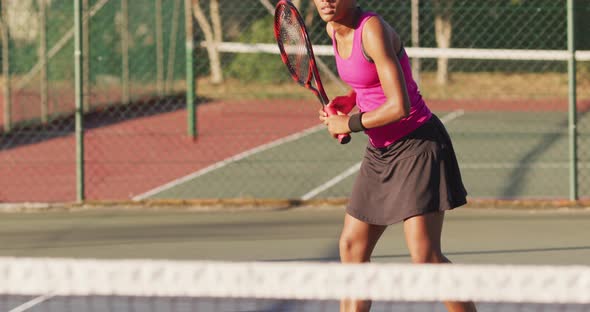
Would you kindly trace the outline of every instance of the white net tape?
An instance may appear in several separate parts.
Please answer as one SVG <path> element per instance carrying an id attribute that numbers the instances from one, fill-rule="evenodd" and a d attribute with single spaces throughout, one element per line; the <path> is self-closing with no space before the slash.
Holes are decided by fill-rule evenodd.
<path id="1" fill-rule="evenodd" d="M 0 294 L 13 295 L 28 295 L 83 296 L 88 295 L 204 297 L 336 300 L 344 298 L 353 298 L 389 301 L 428 301 L 469 300 L 485 302 L 572 303 L 590 304 L 590 267 L 582 266 L 468 265 L 426 265 L 377 263 L 354 265 L 344 265 L 337 263 L 269 262 L 223 262 L 128 260 L 90 260 L 27 258 L 0 258 Z"/>

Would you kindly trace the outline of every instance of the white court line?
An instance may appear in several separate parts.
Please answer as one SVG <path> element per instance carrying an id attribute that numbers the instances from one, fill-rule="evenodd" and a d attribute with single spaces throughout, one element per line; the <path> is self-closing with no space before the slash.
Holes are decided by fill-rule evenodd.
<path id="1" fill-rule="evenodd" d="M 8 311 L 9 312 L 22 312 L 26 311 L 35 306 L 55 296 L 53 295 L 44 295 L 35 298 L 27 302 L 23 303 L 23 304 Z"/>
<path id="2" fill-rule="evenodd" d="M 362 162 L 358 162 L 353 166 L 348 169 L 342 173 L 323 184 L 310 191 L 301 197 L 302 200 L 307 200 L 312 198 L 329 188 L 335 185 L 349 176 L 353 174 L 359 170 Z"/>
<path id="3" fill-rule="evenodd" d="M 131 199 L 135 201 L 142 200 L 158 193 L 174 187 L 203 175 L 212 171 L 223 167 L 252 155 L 272 148 L 298 139 L 306 136 L 325 128 L 325 125 L 321 124 L 319 125 L 271 142 L 254 148 L 244 152 L 235 155 L 188 175 L 172 181 L 168 183 L 136 196 Z"/>
<path id="4" fill-rule="evenodd" d="M 440 118 L 441 122 L 444 124 L 449 122 L 465 114 L 464 110 L 460 109 L 458 110 L 456 110 Z"/>
<path id="5" fill-rule="evenodd" d="M 358 162 L 340 174 L 326 182 L 313 189 L 305 194 L 300 198 L 303 200 L 308 200 L 314 197 L 345 179 L 359 170 L 362 162 Z M 446 123 L 463 115 L 464 115 L 464 110 L 456 110 L 440 118 L 441 122 Z"/>

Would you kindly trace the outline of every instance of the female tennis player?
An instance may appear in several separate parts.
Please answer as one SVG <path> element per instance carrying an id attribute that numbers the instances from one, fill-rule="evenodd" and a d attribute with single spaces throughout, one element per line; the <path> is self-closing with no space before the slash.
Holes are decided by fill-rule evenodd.
<path id="1" fill-rule="evenodd" d="M 329 116 L 320 110 L 320 120 L 327 125 L 329 132 L 335 137 L 339 134 L 364 131 L 369 139 L 361 167 L 352 190 L 346 212 L 339 245 L 341 261 L 345 263 L 369 262 L 373 250 L 378 240 L 388 225 L 403 222 L 406 241 L 413 263 L 450 263 L 441 250 L 441 235 L 445 211 L 465 204 L 467 192 L 464 187 L 451 140 L 443 124 L 429 109 L 421 96 L 417 85 L 413 79 L 408 56 L 396 31 L 377 14 L 363 11 L 357 4 L 357 0 L 314 0 L 320 16 L 327 23 L 326 30 L 332 39 L 339 77 L 353 88 L 348 94 L 334 98 L 330 103 L 340 114 Z M 341 303 L 341 311 L 369 311 L 371 302 L 346 300 Z M 475 305 L 470 302 L 445 302 L 448 311 L 476 311 Z M 350 114 L 354 106 L 358 106 L 358 113 Z"/>

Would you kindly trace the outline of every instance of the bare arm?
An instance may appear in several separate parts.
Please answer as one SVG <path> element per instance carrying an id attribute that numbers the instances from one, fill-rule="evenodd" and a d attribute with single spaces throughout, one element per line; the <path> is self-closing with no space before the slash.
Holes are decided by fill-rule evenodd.
<path id="1" fill-rule="evenodd" d="M 399 38 L 393 29 L 378 17 L 373 17 L 367 21 L 363 30 L 363 47 L 370 58 L 374 61 L 382 88 L 386 97 L 386 102 L 373 111 L 367 112 L 362 115 L 362 123 L 365 128 L 373 128 L 385 125 L 399 120 L 409 115 L 411 105 L 404 78 L 402 69 L 397 56 L 397 52 L 401 46 Z M 350 132 L 349 123 L 349 116 L 337 115 L 339 116 L 328 116 L 320 111 L 320 119 L 327 125 L 330 132 L 335 138 L 337 134 Z M 328 26 L 326 30 L 331 36 L 331 27 Z"/>
<path id="2" fill-rule="evenodd" d="M 373 60 L 376 66 L 381 84 L 387 100 L 381 106 L 374 110 L 363 114 L 362 118 L 362 122 L 365 128 L 372 128 L 382 126 L 399 120 L 407 116 L 410 111 L 410 102 L 406 87 L 402 69 L 397 56 L 397 51 L 401 45 L 398 37 L 390 26 L 377 17 L 373 17 L 367 21 L 364 28 L 363 35 L 363 45 L 366 52 Z"/>

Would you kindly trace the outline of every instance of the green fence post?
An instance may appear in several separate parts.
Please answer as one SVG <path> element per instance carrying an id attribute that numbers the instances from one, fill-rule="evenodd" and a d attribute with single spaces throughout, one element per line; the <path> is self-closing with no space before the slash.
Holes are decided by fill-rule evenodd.
<path id="1" fill-rule="evenodd" d="M 129 4 L 128 0 L 121 0 L 121 38 L 122 60 L 122 86 L 123 90 L 122 101 L 124 105 L 130 104 L 130 71 L 129 66 L 130 62 L 129 53 L 130 45 L 129 22 Z"/>
<path id="2" fill-rule="evenodd" d="M 77 200 L 80 202 L 85 199 L 84 170 L 84 127 L 83 122 L 84 110 L 83 103 L 82 58 L 83 60 L 82 51 L 82 0 L 74 0 L 75 39 L 75 49 L 74 53 L 75 65 L 75 99 L 76 103 L 75 118 L 76 153 L 76 165 L 77 173 L 76 177 L 77 187 Z"/>
<path id="3" fill-rule="evenodd" d="M 41 101 L 41 119 L 42 123 L 48 122 L 50 113 L 48 105 L 48 68 L 47 45 L 47 9 L 45 1 L 38 1 L 39 9 L 39 45 L 38 54 L 39 60 L 41 64 L 40 91 Z"/>
<path id="4" fill-rule="evenodd" d="M 82 27 L 82 68 L 82 84 L 83 100 L 82 104 L 85 112 L 89 111 L 91 106 L 90 99 L 90 56 L 90 27 L 89 0 L 83 0 L 82 3 L 83 20 Z"/>
<path id="5" fill-rule="evenodd" d="M 3 90 L 4 96 L 4 106 L 3 127 L 5 132 L 9 132 L 12 128 L 12 89 L 10 61 L 10 35 L 7 23 L 6 22 L 8 14 L 6 8 L 6 0 L 0 0 L 1 15 L 0 26 L 2 34 L 2 72 L 4 80 Z"/>
<path id="6" fill-rule="evenodd" d="M 164 92 L 164 69 L 163 36 L 163 29 L 162 6 L 162 0 L 155 0 L 155 26 L 156 48 L 156 81 L 158 96 L 163 96 Z"/>
<path id="7" fill-rule="evenodd" d="M 192 0 L 185 0 L 185 28 L 186 38 L 185 42 L 186 46 L 186 83 L 187 85 L 186 96 L 188 131 L 188 136 L 195 140 L 197 136 L 196 113 L 195 87 L 194 64 L 194 32 L 193 25 Z"/>
<path id="8" fill-rule="evenodd" d="M 570 170 L 570 200 L 576 200 L 579 198 L 578 189 L 579 187 L 578 183 L 577 160 L 577 109 L 576 104 L 577 100 L 576 87 L 576 61 L 575 52 L 576 52 L 575 41 L 574 0 L 567 0 L 567 24 L 568 50 L 569 54 L 568 63 L 568 106 L 569 114 L 568 118 L 569 122 Z"/>

